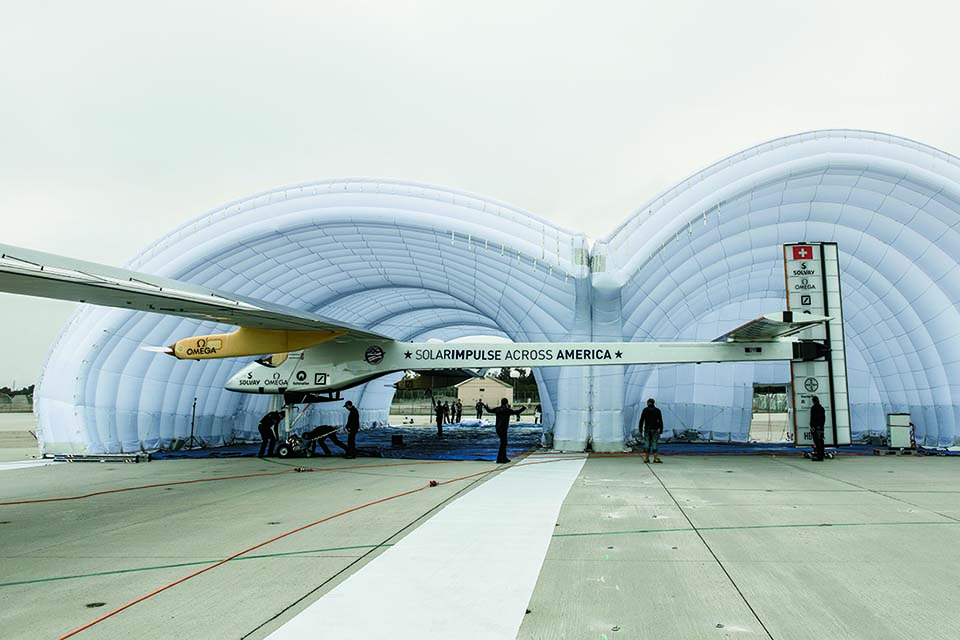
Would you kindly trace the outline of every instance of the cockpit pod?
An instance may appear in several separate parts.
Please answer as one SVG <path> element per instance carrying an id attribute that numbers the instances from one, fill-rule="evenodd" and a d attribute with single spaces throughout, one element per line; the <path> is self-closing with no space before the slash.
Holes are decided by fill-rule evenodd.
<path id="1" fill-rule="evenodd" d="M 255 362 L 269 368 L 276 368 L 280 366 L 288 360 L 290 354 L 287 352 L 270 355 L 256 360 Z"/>
<path id="2" fill-rule="evenodd" d="M 295 370 L 302 357 L 302 352 L 289 353 L 283 352 L 260 358 L 244 367 L 230 378 L 224 386 L 227 390 L 244 393 L 282 393 L 290 386 L 292 380 L 297 380 Z M 305 382 L 306 376 L 304 376 L 297 382 Z"/>

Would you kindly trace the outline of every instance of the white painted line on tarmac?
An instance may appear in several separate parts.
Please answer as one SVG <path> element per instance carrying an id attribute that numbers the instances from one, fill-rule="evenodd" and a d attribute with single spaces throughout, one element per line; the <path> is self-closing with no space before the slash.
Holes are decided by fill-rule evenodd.
<path id="1" fill-rule="evenodd" d="M 582 454 L 575 456 L 539 456 L 525 461 L 560 460 L 551 463 L 511 467 L 448 505 L 407 536 L 269 636 L 267 640 L 299 640 L 309 638 L 363 638 L 471 640 L 516 638 L 537 580 L 564 499 L 585 462 Z"/>

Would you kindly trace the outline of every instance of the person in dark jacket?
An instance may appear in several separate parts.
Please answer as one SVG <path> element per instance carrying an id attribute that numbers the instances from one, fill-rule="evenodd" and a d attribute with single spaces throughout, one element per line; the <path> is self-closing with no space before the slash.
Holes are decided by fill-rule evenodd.
<path id="1" fill-rule="evenodd" d="M 258 453 L 258 457 L 264 457 L 265 451 L 267 456 L 273 457 L 274 453 L 274 449 L 278 441 L 277 428 L 280 422 L 285 418 L 285 411 L 274 411 L 268 413 L 262 417 L 258 425 L 258 429 L 262 439 L 261 445 Z"/>
<path id="2" fill-rule="evenodd" d="M 649 463 L 649 457 L 651 453 L 654 455 L 654 463 L 661 463 L 662 461 L 658 455 L 658 445 L 660 436 L 663 430 L 663 424 L 662 415 L 660 409 L 655 406 L 655 399 L 651 398 L 647 400 L 647 405 L 641 413 L 638 428 L 643 437 L 644 462 Z"/>
<path id="3" fill-rule="evenodd" d="M 338 439 L 336 434 L 337 427 L 329 425 L 320 425 L 313 429 L 304 433 L 303 437 L 311 441 L 311 452 L 315 454 L 318 443 L 326 456 L 332 453 L 325 442 L 328 438 L 335 444 L 343 450 L 345 454 L 350 453 L 348 446 Z"/>
<path id="4" fill-rule="evenodd" d="M 443 433 L 444 411 L 443 404 L 438 401 L 436 401 L 434 405 L 434 409 L 436 417 L 437 431 L 437 435 L 442 437 Z"/>
<path id="5" fill-rule="evenodd" d="M 508 429 L 511 415 L 519 415 L 525 411 L 527 407 L 523 406 L 516 409 L 511 408 L 507 398 L 502 398 L 499 406 L 495 408 L 491 408 L 484 403 L 483 409 L 489 413 L 494 413 L 496 417 L 496 432 L 500 440 L 498 454 L 496 463 L 506 463 L 510 461 L 506 456 L 507 438 Z"/>
<path id="6" fill-rule="evenodd" d="M 345 402 L 344 406 L 348 411 L 348 415 L 346 423 L 346 428 L 348 436 L 347 447 L 347 452 L 344 457 L 350 459 L 356 458 L 356 435 L 360 427 L 359 411 L 350 400 Z"/>
<path id="7" fill-rule="evenodd" d="M 483 414 L 484 403 L 481 397 L 477 402 L 475 406 L 477 414 L 476 418 L 481 421 Z"/>
<path id="8" fill-rule="evenodd" d="M 461 400 L 458 398 L 455 403 L 453 410 L 454 410 L 454 420 L 457 424 L 461 423 L 462 419 L 463 406 Z"/>
<path id="9" fill-rule="evenodd" d="M 825 414 L 825 408 L 820 404 L 818 396 L 813 396 L 811 399 L 813 403 L 810 410 L 810 429 L 813 442 L 813 450 L 812 461 L 823 461 L 825 456 L 824 440 Z"/>

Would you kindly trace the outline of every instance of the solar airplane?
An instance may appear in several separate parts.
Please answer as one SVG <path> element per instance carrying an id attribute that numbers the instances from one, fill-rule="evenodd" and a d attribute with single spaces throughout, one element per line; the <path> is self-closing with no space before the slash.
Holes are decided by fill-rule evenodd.
<path id="1" fill-rule="evenodd" d="M 0 291 L 217 322 L 237 327 L 233 332 L 183 337 L 164 347 L 143 347 L 182 360 L 207 360 L 231 357 L 260 356 L 230 377 L 224 388 L 242 393 L 283 395 L 286 404 L 338 400 L 342 391 L 390 373 L 405 371 L 433 371 L 517 367 L 540 367 L 790 360 L 811 360 L 824 356 L 826 347 L 819 342 L 798 339 L 797 333 L 830 320 L 825 316 L 782 311 L 761 316 L 709 342 L 599 342 L 469 343 L 407 342 L 323 316 L 185 282 L 36 251 L 0 244 Z"/>

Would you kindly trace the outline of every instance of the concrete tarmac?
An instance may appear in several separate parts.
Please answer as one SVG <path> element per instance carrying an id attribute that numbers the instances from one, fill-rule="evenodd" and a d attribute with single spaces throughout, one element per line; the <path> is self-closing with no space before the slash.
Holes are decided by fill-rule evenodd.
<path id="1" fill-rule="evenodd" d="M 949 619 L 960 600 L 956 576 L 960 562 L 960 491 L 956 487 L 958 459 L 939 457 L 841 457 L 816 464 L 797 456 L 670 456 L 663 465 L 643 464 L 638 455 L 589 457 L 564 498 L 531 595 L 504 608 L 520 621 L 515 638 L 650 638 L 889 639 L 958 637 Z M 487 462 L 320 458 L 281 461 L 250 458 L 165 460 L 139 464 L 79 463 L 0 471 L 0 503 L 106 493 L 80 499 L 0 505 L 0 635 L 5 638 L 59 638 L 163 587 L 169 587 L 74 635 L 78 638 L 265 638 L 291 620 L 434 516 L 488 481 L 537 458 L 532 456 L 505 466 Z M 449 622 L 465 616 L 445 605 L 432 614 Z M 266 544 L 189 579 L 190 574 L 275 538 Z M 443 557 L 423 559 L 431 572 L 443 571 Z M 371 600 L 367 615 L 378 617 L 389 607 Z M 413 592 L 427 576 L 405 575 Z M 472 596 L 464 607 L 490 606 L 482 597 Z M 485 512 L 462 513 L 457 517 L 476 517 L 479 535 Z M 307 637 L 326 638 L 322 622 Z M 336 628 L 350 630 L 349 620 L 336 620 Z"/>

